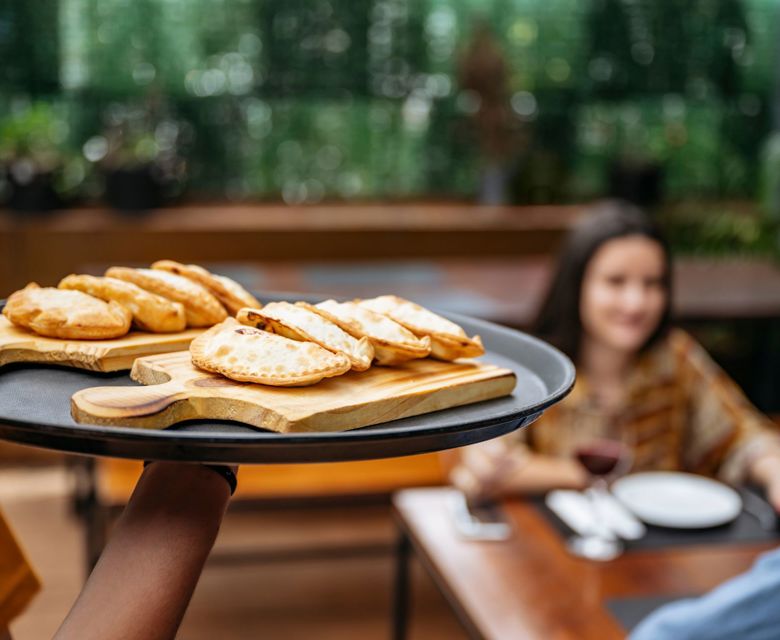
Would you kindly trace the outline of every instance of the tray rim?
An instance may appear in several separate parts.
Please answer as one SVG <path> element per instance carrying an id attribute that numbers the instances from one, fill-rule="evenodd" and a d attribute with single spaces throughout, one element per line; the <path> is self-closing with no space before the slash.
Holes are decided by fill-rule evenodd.
<path id="1" fill-rule="evenodd" d="M 36 432 L 30 436 L 50 436 L 64 440 L 86 438 L 90 442 L 123 443 L 154 446 L 179 442 L 184 446 L 202 446 L 205 452 L 211 447 L 250 447 L 253 451 L 259 448 L 271 449 L 302 445 L 308 449 L 317 444 L 354 446 L 367 445 L 380 441 L 437 437 L 449 438 L 470 430 L 479 431 L 516 423 L 515 428 L 507 428 L 504 433 L 528 424 L 552 405 L 563 399 L 573 388 L 576 377 L 574 365 L 568 357 L 555 347 L 529 334 L 478 318 L 443 310 L 431 309 L 458 323 L 500 334 L 514 340 L 520 335 L 522 339 L 549 353 L 562 369 L 563 379 L 557 388 L 550 390 L 543 400 L 520 408 L 510 413 L 489 418 L 448 425 L 411 427 L 407 426 L 383 426 L 379 424 L 347 431 L 282 433 L 260 430 L 245 423 L 213 420 L 184 421 L 161 430 L 130 427 L 83 424 L 62 425 L 0 417 L 0 437 L 11 431 L 25 431 L 32 426 Z M 292 296 L 298 299 L 323 300 L 326 295 L 295 292 L 265 291 L 253 293 L 263 299 L 286 299 Z M 182 431 L 181 426 L 198 424 L 224 424 L 235 429 L 231 431 Z M 95 372 L 69 367 L 62 367 L 88 375 Z M 83 452 L 91 447 L 80 449 L 56 449 Z M 113 452 L 111 456 L 122 457 L 121 453 Z M 426 413 L 413 418 L 424 419 Z M 24 438 L 13 438 L 18 442 L 24 442 Z M 6 300 L 0 300 L 1 310 Z"/>

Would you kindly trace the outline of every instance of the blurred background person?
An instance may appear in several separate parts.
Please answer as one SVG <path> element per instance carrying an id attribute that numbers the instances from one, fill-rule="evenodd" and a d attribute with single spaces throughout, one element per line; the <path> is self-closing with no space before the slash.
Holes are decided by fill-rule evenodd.
<path id="1" fill-rule="evenodd" d="M 749 403 L 737 386 L 687 333 L 670 327 L 671 260 L 667 244 L 654 225 L 634 206 L 614 200 L 596 205 L 572 231 L 563 245 L 556 273 L 536 323 L 536 334 L 557 346 L 573 360 L 579 375 L 573 391 L 566 399 L 546 412 L 535 425 L 508 436 L 463 450 L 460 463 L 451 474 L 452 481 L 473 498 L 546 491 L 555 488 L 585 488 L 586 472 L 574 457 L 578 431 L 595 424 L 605 439 L 618 432 L 632 434 L 632 470 L 682 470 L 719 477 L 728 483 L 754 482 L 763 487 L 776 510 L 780 511 L 780 438 L 769 421 Z"/>

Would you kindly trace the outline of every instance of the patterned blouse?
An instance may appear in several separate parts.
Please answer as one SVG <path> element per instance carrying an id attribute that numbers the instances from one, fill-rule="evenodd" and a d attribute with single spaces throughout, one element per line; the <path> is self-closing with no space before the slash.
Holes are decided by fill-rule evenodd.
<path id="1" fill-rule="evenodd" d="M 520 470 L 530 451 L 558 457 L 571 456 L 577 428 L 587 421 L 597 421 L 595 431 L 630 430 L 628 441 L 634 448 L 632 471 L 653 470 L 681 470 L 717 477 L 734 485 L 744 480 L 752 459 L 771 448 L 780 449 L 780 434 L 774 424 L 753 407 L 738 387 L 693 338 L 681 330 L 672 330 L 666 338 L 640 357 L 629 378 L 623 405 L 609 413 L 602 411 L 588 387 L 588 380 L 580 375 L 570 395 L 545 413 L 535 424 L 507 436 L 462 450 L 461 460 L 478 477 L 484 477 L 489 465 L 501 474 Z"/>

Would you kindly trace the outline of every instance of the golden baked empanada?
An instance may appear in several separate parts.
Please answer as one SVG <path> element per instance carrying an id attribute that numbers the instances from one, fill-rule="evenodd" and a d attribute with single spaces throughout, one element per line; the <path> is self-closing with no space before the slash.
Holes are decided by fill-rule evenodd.
<path id="1" fill-rule="evenodd" d="M 123 336 L 129 331 L 132 315 L 127 309 L 115 302 L 106 302 L 80 291 L 69 291 L 49 287 L 41 288 L 35 283 L 30 283 L 24 289 L 17 291 L 10 296 L 2 313 L 14 324 L 29 329 L 42 336 L 66 339 L 89 340 L 109 339 Z"/>
<path id="2" fill-rule="evenodd" d="M 183 305 L 145 290 L 130 282 L 109 277 L 96 277 L 89 275 L 72 275 L 63 279 L 58 285 L 59 289 L 78 290 L 105 301 L 115 301 L 130 311 L 134 322 L 140 329 L 159 333 L 183 331 L 186 327 L 186 317 Z"/>
<path id="3" fill-rule="evenodd" d="M 367 337 L 374 348 L 376 361 L 379 365 L 390 365 L 428 356 L 431 350 L 429 337 L 419 338 L 402 326 L 386 316 L 361 307 L 353 302 L 338 303 L 334 300 L 327 300 L 311 307 L 316 311 L 356 338 Z"/>
<path id="4" fill-rule="evenodd" d="M 314 384 L 325 378 L 341 375 L 351 368 L 350 360 L 342 354 L 335 354 L 311 342 L 301 342 L 238 323 L 234 318 L 228 319 L 205 332 L 191 343 L 190 352 L 193 364 L 205 370 L 218 373 L 234 380 L 251 382 L 275 386 L 302 386 Z"/>
<path id="5" fill-rule="evenodd" d="M 385 295 L 374 298 L 358 301 L 359 306 L 385 315 L 402 325 L 418 336 L 429 336 L 431 340 L 431 355 L 442 360 L 454 360 L 461 357 L 476 357 L 484 354 L 484 349 L 480 336 L 469 337 L 460 326 L 417 304 L 393 295 Z"/>
<path id="6" fill-rule="evenodd" d="M 146 290 L 174 301 L 181 303 L 184 307 L 188 326 L 195 327 L 211 326 L 220 322 L 227 317 L 227 313 L 219 301 L 207 290 L 202 286 L 186 278 L 165 271 L 148 269 L 136 269 L 124 267 L 111 267 L 106 272 L 106 276 L 115 278 L 132 283 Z"/>
<path id="7" fill-rule="evenodd" d="M 203 286 L 208 290 L 221 302 L 231 315 L 235 315 L 242 307 L 261 308 L 261 303 L 238 283 L 228 277 L 211 273 L 201 266 L 192 264 L 186 265 L 170 260 L 160 260 L 152 264 L 152 269 L 165 271 L 185 277 Z"/>
<path id="8" fill-rule="evenodd" d="M 237 319 L 240 323 L 264 329 L 291 339 L 314 342 L 334 353 L 342 353 L 349 358 L 352 368 L 358 371 L 363 371 L 369 368 L 374 357 L 374 349 L 367 338 L 356 339 L 338 326 L 313 310 L 306 303 L 270 302 L 262 310 L 245 308 L 238 312 Z"/>

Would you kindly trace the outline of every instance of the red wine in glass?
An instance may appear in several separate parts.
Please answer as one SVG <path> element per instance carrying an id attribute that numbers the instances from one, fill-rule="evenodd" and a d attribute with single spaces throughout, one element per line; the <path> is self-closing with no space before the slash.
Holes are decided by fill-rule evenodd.
<path id="1" fill-rule="evenodd" d="M 603 477 L 613 473 L 621 460 L 626 458 L 627 452 L 626 446 L 619 442 L 610 440 L 594 440 L 578 447 L 575 451 L 575 457 L 579 462 L 592 476 L 599 477 Z"/>

